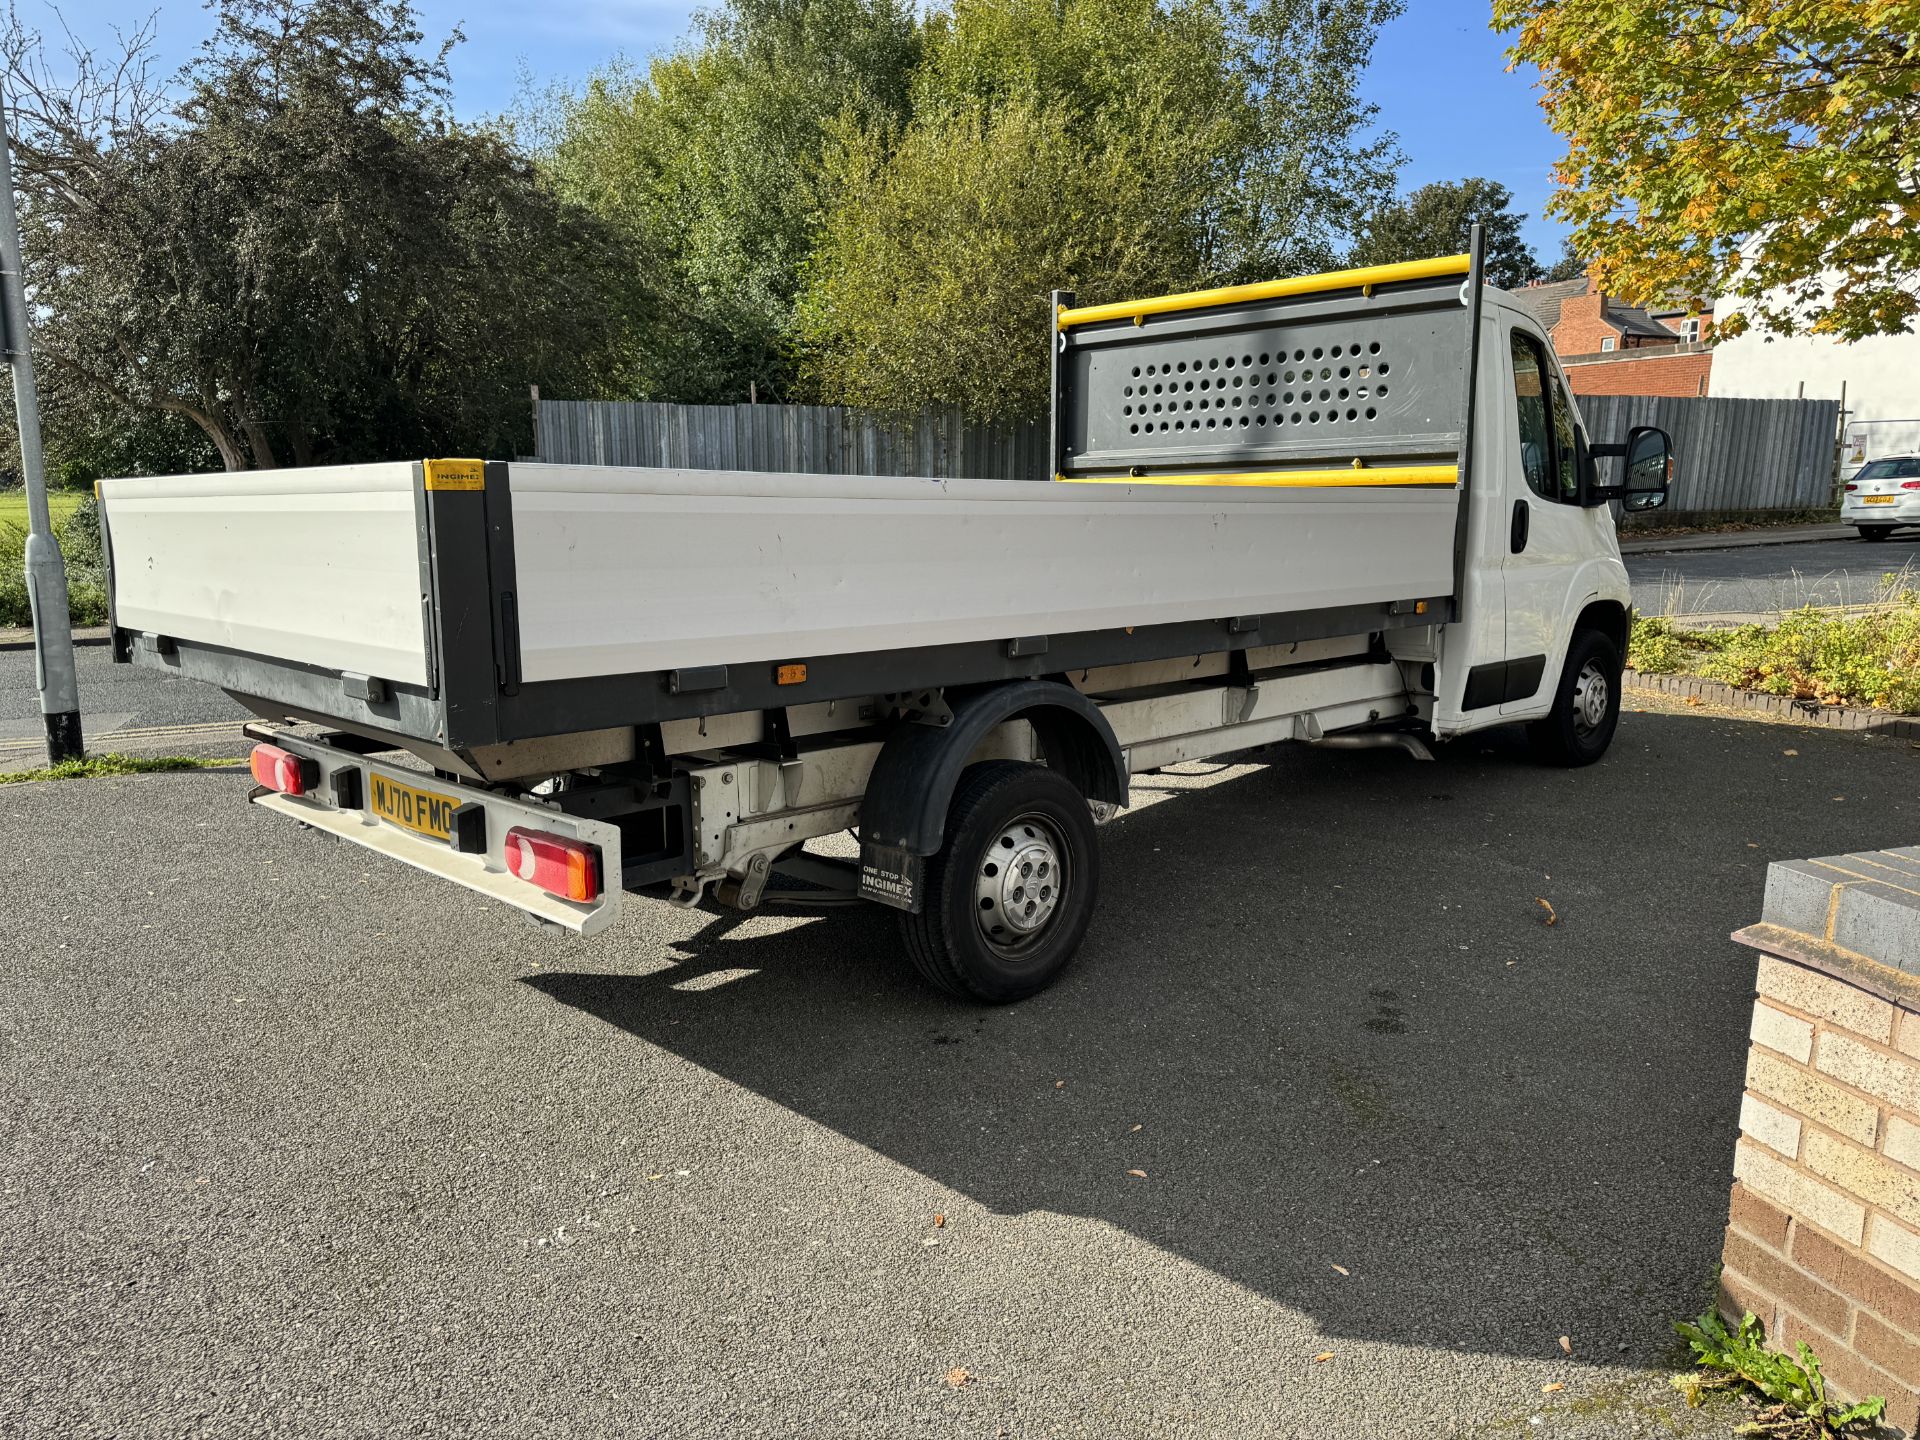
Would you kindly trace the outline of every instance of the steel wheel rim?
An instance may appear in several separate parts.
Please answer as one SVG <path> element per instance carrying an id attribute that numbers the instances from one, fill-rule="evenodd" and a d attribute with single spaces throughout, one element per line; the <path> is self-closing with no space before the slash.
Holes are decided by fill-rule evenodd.
<path id="1" fill-rule="evenodd" d="M 1572 712 L 1576 732 L 1583 736 L 1590 735 L 1604 726 L 1610 702 L 1610 686 L 1608 677 L 1597 659 L 1589 659 L 1583 666 L 1576 678 L 1572 700 Z"/>
<path id="2" fill-rule="evenodd" d="M 1003 825 L 981 857 L 976 870 L 973 911 L 982 940 L 997 956 L 1017 961 L 1032 954 L 1059 915 L 1071 880 L 1070 852 L 1060 828 L 1048 818 L 1029 811 Z"/>

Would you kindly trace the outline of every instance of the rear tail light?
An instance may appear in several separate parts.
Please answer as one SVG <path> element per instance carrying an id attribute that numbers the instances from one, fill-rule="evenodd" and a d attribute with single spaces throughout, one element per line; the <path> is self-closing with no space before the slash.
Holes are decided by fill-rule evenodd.
<path id="1" fill-rule="evenodd" d="M 554 834 L 515 827 L 507 831 L 504 860 L 510 873 L 560 898 L 582 902 L 596 900 L 600 894 L 600 853 L 598 847 Z"/>
<path id="2" fill-rule="evenodd" d="M 267 789 L 295 797 L 303 796 L 319 783 L 319 767 L 317 763 L 271 744 L 259 744 L 251 752 L 250 769 L 256 782 Z"/>
<path id="3" fill-rule="evenodd" d="M 1853 483 L 1846 483 L 1844 489 L 1848 492 L 1853 492 L 1858 490 L 1858 485 Z"/>
<path id="4" fill-rule="evenodd" d="M 1901 489 L 1906 490 L 1920 490 L 1920 479 L 1914 479 L 1901 482 Z"/>

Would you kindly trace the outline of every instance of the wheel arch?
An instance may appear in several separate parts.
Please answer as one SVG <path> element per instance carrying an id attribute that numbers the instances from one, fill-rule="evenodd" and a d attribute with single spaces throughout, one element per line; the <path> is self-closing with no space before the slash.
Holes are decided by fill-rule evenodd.
<path id="1" fill-rule="evenodd" d="M 948 725 L 902 724 L 886 741 L 871 773 L 861 807 L 862 846 L 886 847 L 916 856 L 932 855 L 941 845 L 952 795 L 967 762 L 994 728 L 1011 720 L 1024 720 L 1031 725 L 1048 768 L 1057 771 L 1088 798 L 1124 807 L 1129 802 L 1126 764 L 1110 723 L 1091 700 L 1059 680 L 1029 679 L 947 696 L 953 717 Z"/>
<path id="2" fill-rule="evenodd" d="M 1616 599 L 1595 599 L 1586 604 L 1577 617 L 1569 637 L 1583 630 L 1596 630 L 1609 638 L 1624 661 L 1630 636 L 1630 621 L 1627 607 Z"/>

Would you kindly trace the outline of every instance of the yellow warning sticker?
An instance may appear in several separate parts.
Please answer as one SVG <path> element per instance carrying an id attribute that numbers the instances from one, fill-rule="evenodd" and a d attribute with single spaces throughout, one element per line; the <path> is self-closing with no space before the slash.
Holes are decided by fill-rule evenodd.
<path id="1" fill-rule="evenodd" d="M 476 459 L 429 459 L 424 462 L 424 487 L 430 491 L 478 491 L 484 489 L 484 462 Z"/>

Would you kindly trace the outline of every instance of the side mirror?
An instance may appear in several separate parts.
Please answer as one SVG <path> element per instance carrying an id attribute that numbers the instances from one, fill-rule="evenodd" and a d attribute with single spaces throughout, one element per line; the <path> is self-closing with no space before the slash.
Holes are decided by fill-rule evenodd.
<path id="1" fill-rule="evenodd" d="M 1624 475 L 1620 484 L 1592 484 L 1588 491 L 1589 503 L 1597 504 L 1617 500 L 1630 512 L 1653 510 L 1666 505 L 1672 478 L 1672 442 L 1665 431 L 1656 427 L 1634 427 L 1624 444 L 1595 445 L 1591 448 L 1596 457 L 1623 458 Z"/>
<path id="2" fill-rule="evenodd" d="M 1672 477 L 1671 440 L 1665 431 L 1654 427 L 1638 427 L 1630 432 L 1625 454 L 1625 479 L 1622 498 L 1624 508 L 1629 511 L 1645 511 L 1660 508 L 1666 504 Z"/>

